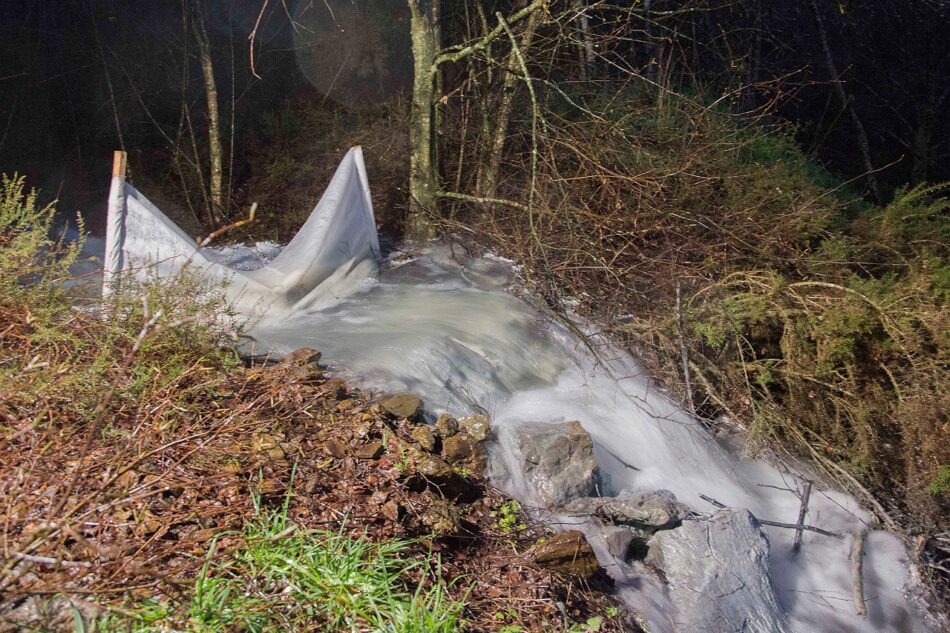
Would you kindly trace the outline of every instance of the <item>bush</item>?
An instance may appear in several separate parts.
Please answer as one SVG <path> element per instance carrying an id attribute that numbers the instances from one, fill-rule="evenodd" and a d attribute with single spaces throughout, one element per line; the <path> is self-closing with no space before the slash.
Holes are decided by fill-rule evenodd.
<path id="1" fill-rule="evenodd" d="M 637 349 L 660 378 L 684 397 L 680 340 L 686 343 L 700 413 L 711 419 L 723 413 L 749 425 L 756 443 L 807 456 L 832 477 L 873 504 L 868 489 L 913 530 L 947 529 L 949 500 L 936 484 L 941 466 L 950 463 L 946 411 L 950 410 L 950 318 L 947 311 L 950 231 L 944 185 L 903 190 L 883 209 L 849 198 L 849 191 L 799 151 L 788 131 L 737 119 L 689 99 L 670 97 L 661 112 L 649 94 L 604 97 L 597 116 L 572 116 L 566 106 L 549 112 L 541 138 L 535 201 L 530 213 L 504 206 L 478 209 L 476 228 L 506 254 L 525 261 L 539 292 L 555 306 L 561 294 L 580 299 L 579 310 Z M 531 172 L 527 161 L 511 158 L 506 194 L 518 201 Z M 682 293 L 681 315 L 677 314 L 677 287 Z"/>

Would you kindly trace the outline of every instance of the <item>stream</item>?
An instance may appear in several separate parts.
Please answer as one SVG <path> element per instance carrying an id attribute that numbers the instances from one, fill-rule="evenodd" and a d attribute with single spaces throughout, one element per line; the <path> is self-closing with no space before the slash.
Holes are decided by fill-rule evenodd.
<path id="1" fill-rule="evenodd" d="M 429 414 L 488 414 L 496 436 L 489 446 L 489 477 L 498 486 L 557 528 L 583 530 L 621 597 L 651 633 L 769 631 L 936 631 L 917 594 L 923 591 L 903 541 L 889 532 L 871 528 L 864 544 L 863 585 L 867 616 L 858 615 L 853 595 L 851 551 L 855 534 L 876 524 L 852 496 L 816 482 L 810 496 L 806 523 L 839 536 L 804 531 L 800 551 L 791 551 L 796 530 L 762 525 L 768 544 L 752 518 L 788 524 L 798 522 L 801 480 L 816 478 L 805 466 L 743 455 L 741 437 L 714 437 L 652 382 L 634 358 L 591 332 L 583 338 L 515 293 L 520 287 L 517 266 L 497 256 L 473 257 L 457 244 L 441 241 L 411 245 L 382 257 L 360 148 L 350 149 L 308 221 L 287 247 L 265 244 L 197 249 L 194 241 L 120 176 L 112 177 L 107 240 L 88 239 L 86 268 L 106 269 L 108 280 L 127 270 L 150 270 L 172 276 L 187 266 L 223 286 L 231 304 L 245 320 L 243 353 L 278 356 L 304 346 L 319 350 L 333 371 L 363 389 L 378 393 L 404 391 L 422 397 Z M 633 558 L 611 554 L 605 525 L 588 514 L 569 514 L 546 506 L 530 482 L 519 437 L 540 425 L 560 425 L 577 420 L 592 440 L 599 496 L 628 498 L 655 493 L 689 507 L 682 526 L 657 532 L 649 546 L 672 534 L 699 533 L 699 544 L 662 551 L 679 566 L 657 569 Z M 733 519 L 745 517 L 746 544 L 732 537 L 744 528 Z M 565 459 L 573 466 L 579 456 L 571 451 Z"/>
<path id="2" fill-rule="evenodd" d="M 493 257 L 470 257 L 460 246 L 434 242 L 387 258 L 378 273 L 331 306 L 254 324 L 246 349 L 253 353 L 283 354 L 300 347 L 318 348 L 334 370 L 372 392 L 407 391 L 422 397 L 430 411 L 460 415 L 488 413 L 499 437 L 490 449 L 492 478 L 499 487 L 529 506 L 537 502 L 520 474 L 513 431 L 528 423 L 578 420 L 592 437 L 604 496 L 631 491 L 668 490 L 697 513 L 716 510 L 699 495 L 707 495 L 730 507 L 747 508 L 757 517 L 794 524 L 800 507 L 796 476 L 806 469 L 778 468 L 724 447 L 650 381 L 635 359 L 601 341 L 598 357 L 563 325 L 506 291 L 516 282 L 516 269 L 509 262 Z M 808 523 L 847 536 L 841 540 L 806 531 L 799 554 L 790 553 L 795 531 L 765 526 L 770 544 L 769 566 L 778 601 L 793 631 L 928 631 L 907 590 L 914 584 L 908 554 L 897 536 L 872 529 L 865 544 L 864 585 L 869 614 L 865 620 L 854 614 L 850 560 L 852 533 L 871 523 L 871 518 L 850 495 L 816 486 L 809 503 Z M 598 538 L 597 526 L 576 518 L 549 516 L 549 520 L 587 532 L 603 565 L 616 582 L 622 597 L 654 632 L 677 630 L 662 584 L 642 563 L 627 564 L 611 556 Z M 245 253 L 231 261 L 236 268 L 247 266 L 252 258 Z"/>

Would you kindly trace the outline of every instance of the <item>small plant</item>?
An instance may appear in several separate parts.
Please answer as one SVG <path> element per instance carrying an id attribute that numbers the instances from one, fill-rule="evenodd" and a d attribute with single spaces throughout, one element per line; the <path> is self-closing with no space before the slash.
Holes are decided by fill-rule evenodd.
<path id="1" fill-rule="evenodd" d="M 592 616 L 582 623 L 575 623 L 567 628 L 568 633 L 596 633 L 600 631 L 603 624 L 603 618 L 600 616 Z"/>
<path id="2" fill-rule="evenodd" d="M 522 509 L 521 504 L 513 499 L 502 504 L 497 510 L 492 512 L 492 516 L 496 518 L 496 527 L 504 533 L 508 533 L 526 530 L 528 526 L 519 520 L 519 515 Z"/>
<path id="3" fill-rule="evenodd" d="M 924 489 L 932 495 L 938 495 L 950 492 L 950 464 L 944 464 L 939 467 L 936 473 L 930 482 Z"/>
<path id="4" fill-rule="evenodd" d="M 410 454 L 407 448 L 404 445 L 399 452 L 400 459 L 395 465 L 396 470 L 401 474 L 405 474 L 409 471 L 410 459 Z"/>

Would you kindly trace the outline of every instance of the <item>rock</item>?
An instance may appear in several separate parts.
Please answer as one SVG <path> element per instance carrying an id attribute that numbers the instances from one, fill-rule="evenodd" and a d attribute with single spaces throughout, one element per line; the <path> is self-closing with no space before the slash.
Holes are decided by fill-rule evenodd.
<path id="1" fill-rule="evenodd" d="M 377 442 L 371 442 L 362 446 L 356 450 L 354 454 L 357 459 L 374 460 L 382 456 L 384 452 L 384 448 L 381 442 L 375 441 Z"/>
<path id="2" fill-rule="evenodd" d="M 394 500 L 390 500 L 382 505 L 380 512 L 384 517 L 393 522 L 398 521 L 401 515 L 401 507 L 398 502 Z"/>
<path id="3" fill-rule="evenodd" d="M 667 491 L 648 492 L 635 495 L 625 491 L 616 497 L 592 497 L 576 499 L 566 504 L 564 509 L 571 513 L 596 516 L 611 524 L 632 526 L 651 533 L 659 530 L 675 528 L 689 513 L 689 508 L 676 500 L 675 496 Z"/>
<path id="4" fill-rule="evenodd" d="M 266 452 L 278 447 L 281 440 L 281 438 L 276 435 L 268 433 L 258 433 L 253 436 L 252 441 L 252 446 L 255 452 Z"/>
<path id="5" fill-rule="evenodd" d="M 732 632 L 783 633 L 788 630 L 784 614 L 778 604 L 769 574 L 769 543 L 755 518 L 745 509 L 722 509 L 707 519 L 685 521 L 676 529 L 658 532 L 650 539 L 648 559 L 663 571 L 668 583 L 670 599 L 675 609 L 674 622 L 676 631 Z"/>
<path id="6" fill-rule="evenodd" d="M 325 387 L 328 393 L 331 393 L 338 400 L 342 400 L 346 398 L 348 394 L 347 385 L 341 378 L 332 378 L 326 382 Z"/>
<path id="7" fill-rule="evenodd" d="M 437 420 L 435 424 L 435 431 L 440 437 L 445 438 L 450 437 L 458 432 L 459 428 L 457 420 L 453 417 L 444 413 Z"/>
<path id="8" fill-rule="evenodd" d="M 299 348 L 285 355 L 281 361 L 280 365 L 291 366 L 304 366 L 311 365 L 316 367 L 321 359 L 321 352 L 311 348 Z"/>
<path id="9" fill-rule="evenodd" d="M 450 502 L 439 498 L 433 498 L 430 502 L 429 506 L 426 511 L 422 514 L 421 519 L 422 523 L 436 536 L 446 536 L 459 533 L 461 530 L 461 510 L 456 506 Z"/>
<path id="10" fill-rule="evenodd" d="M 602 535 L 608 550 L 615 557 L 625 562 L 633 560 L 642 560 L 648 553 L 648 542 L 649 534 L 632 528 L 621 526 L 612 526 L 604 529 Z"/>
<path id="11" fill-rule="evenodd" d="M 342 459 L 348 454 L 348 448 L 347 444 L 340 440 L 331 437 L 324 445 L 325 451 L 332 457 L 336 459 Z"/>
<path id="12" fill-rule="evenodd" d="M 270 449 L 266 451 L 267 458 L 271 461 L 280 461 L 285 460 L 286 455 L 283 449 L 278 446 Z"/>
<path id="13" fill-rule="evenodd" d="M 473 492 L 471 485 L 467 484 L 465 479 L 456 472 L 449 463 L 437 456 L 414 449 L 410 451 L 410 488 L 418 491 L 425 488 L 433 488 L 446 497 L 453 499 Z"/>
<path id="14" fill-rule="evenodd" d="M 517 430 L 517 439 L 523 461 L 523 471 L 528 482 L 541 502 L 548 506 L 561 506 L 578 497 L 588 497 L 594 494 L 598 467 L 593 455 L 593 441 L 578 421 L 560 424 L 529 427 Z"/>
<path id="15" fill-rule="evenodd" d="M 484 441 L 488 439 L 491 433 L 491 425 L 488 417 L 484 415 L 474 415 L 465 417 L 458 419 L 458 426 L 459 430 L 466 433 L 474 439 L 478 441 Z"/>
<path id="16" fill-rule="evenodd" d="M 21 601 L 10 601 L 9 605 L 16 604 L 15 608 L 10 608 L 6 604 L 0 614 L 0 631 L 60 631 L 91 630 L 101 610 L 95 603 L 84 600 L 73 600 L 57 595 L 53 596 L 28 596 Z"/>
<path id="17" fill-rule="evenodd" d="M 411 435 L 424 450 L 431 452 L 435 451 L 436 445 L 436 437 L 431 427 L 427 425 L 421 425 L 412 429 Z"/>
<path id="18" fill-rule="evenodd" d="M 422 402 L 418 397 L 405 393 L 399 393 L 385 397 L 380 403 L 383 409 L 392 416 L 399 419 L 414 419 L 419 413 L 422 407 Z"/>
<path id="19" fill-rule="evenodd" d="M 534 555 L 536 563 L 558 573 L 581 578 L 588 578 L 600 568 L 595 553 L 582 532 L 575 530 L 569 530 L 553 536 L 536 547 Z"/>
<path id="20" fill-rule="evenodd" d="M 482 445 L 466 433 L 460 433 L 447 438 L 443 442 L 443 451 L 446 461 L 452 464 L 465 465 L 475 469 L 479 469 L 484 465 L 485 457 L 485 452 Z"/>
<path id="21" fill-rule="evenodd" d="M 448 479 L 456 475 L 451 466 L 444 460 L 437 456 L 417 451 L 413 451 L 410 458 L 413 464 L 413 471 L 422 476 L 437 483 Z"/>

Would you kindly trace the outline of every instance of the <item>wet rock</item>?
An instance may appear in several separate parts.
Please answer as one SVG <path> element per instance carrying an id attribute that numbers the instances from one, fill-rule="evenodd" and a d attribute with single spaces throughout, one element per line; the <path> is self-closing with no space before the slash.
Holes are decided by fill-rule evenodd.
<path id="1" fill-rule="evenodd" d="M 456 506 L 450 502 L 443 499 L 433 498 L 430 502 L 429 506 L 426 511 L 422 514 L 421 519 L 422 523 L 436 536 L 446 536 L 456 534 L 461 531 L 461 510 Z"/>
<path id="2" fill-rule="evenodd" d="M 378 442 L 371 442 L 360 447 L 356 450 L 354 454 L 357 459 L 374 460 L 382 456 L 384 452 L 384 448 L 382 443 L 377 441 Z"/>
<path id="3" fill-rule="evenodd" d="M 337 400 L 342 400 L 346 398 L 348 394 L 347 385 L 341 378 L 333 378 L 326 382 L 325 387 Z"/>
<path id="4" fill-rule="evenodd" d="M 684 521 L 679 528 L 659 532 L 650 539 L 648 559 L 663 571 L 668 583 L 670 599 L 675 609 L 675 627 L 677 631 L 739 632 L 784 633 L 787 627 L 784 614 L 778 604 L 769 574 L 769 542 L 754 517 L 745 509 L 722 509 L 707 519 Z"/>
<path id="5" fill-rule="evenodd" d="M 313 366 L 315 369 L 321 358 L 321 353 L 313 348 L 299 348 L 285 355 L 281 361 L 281 365 L 290 366 Z"/>
<path id="6" fill-rule="evenodd" d="M 435 423 L 435 431 L 440 437 L 445 438 L 450 437 L 458 433 L 459 429 L 458 421 L 453 417 L 447 414 L 444 414 L 439 417 Z"/>
<path id="7" fill-rule="evenodd" d="M 420 399 L 413 395 L 405 393 L 397 393 L 386 397 L 379 402 L 383 410 L 395 418 L 404 419 L 414 419 L 419 414 L 422 407 L 422 403 Z"/>
<path id="8" fill-rule="evenodd" d="M 582 532 L 575 530 L 571 530 L 557 534 L 537 546 L 534 553 L 535 561 L 542 566 L 562 574 L 582 578 L 588 578 L 600 568 L 595 553 Z"/>
<path id="9" fill-rule="evenodd" d="M 443 451 L 446 461 L 452 464 L 465 465 L 474 468 L 479 468 L 484 465 L 485 453 L 483 446 L 469 435 L 465 433 L 460 433 L 447 438 L 443 442 Z"/>
<path id="10" fill-rule="evenodd" d="M 608 550 L 615 557 L 625 562 L 633 560 L 642 560 L 648 554 L 648 542 L 649 534 L 632 528 L 621 526 L 612 526 L 604 529 L 602 535 Z"/>
<path id="11" fill-rule="evenodd" d="M 488 417 L 484 415 L 474 415 L 465 417 L 458 419 L 458 426 L 459 430 L 466 433 L 474 439 L 478 441 L 484 441 L 488 439 L 491 433 L 491 425 Z"/>
<path id="12" fill-rule="evenodd" d="M 574 514 L 595 516 L 611 524 L 632 526 L 652 533 L 659 530 L 670 529 L 679 525 L 689 513 L 689 508 L 676 500 L 675 496 L 667 491 L 659 491 L 634 494 L 625 491 L 616 497 L 578 498 L 565 505 L 565 510 Z"/>
<path id="13" fill-rule="evenodd" d="M 574 499 L 594 495 L 598 467 L 593 455 L 593 441 L 578 421 L 560 424 L 536 426 L 519 429 L 517 436 L 523 462 L 523 471 L 527 480 L 542 503 L 549 506 L 561 506 Z"/>
<path id="14" fill-rule="evenodd" d="M 436 447 L 436 437 L 431 427 L 427 425 L 421 425 L 414 428 L 410 433 L 413 438 L 425 451 L 433 452 Z"/>

